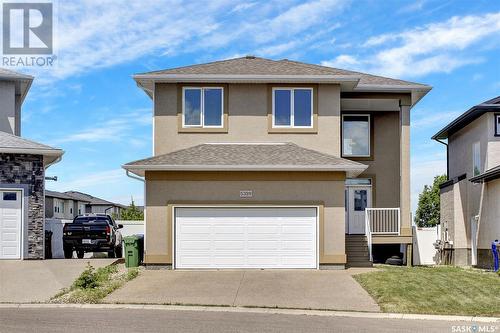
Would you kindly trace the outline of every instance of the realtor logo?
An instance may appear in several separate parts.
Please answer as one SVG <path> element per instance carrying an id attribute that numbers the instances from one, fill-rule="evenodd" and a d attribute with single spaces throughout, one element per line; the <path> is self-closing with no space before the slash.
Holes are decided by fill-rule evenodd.
<path id="1" fill-rule="evenodd" d="M 28 54 L 53 54 L 53 3 L 3 3 L 3 54 L 15 55 Z"/>

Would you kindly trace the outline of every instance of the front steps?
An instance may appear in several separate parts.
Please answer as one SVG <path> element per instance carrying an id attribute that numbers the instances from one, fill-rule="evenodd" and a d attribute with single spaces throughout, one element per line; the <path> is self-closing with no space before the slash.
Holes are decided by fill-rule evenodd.
<path id="1" fill-rule="evenodd" d="M 365 235 L 352 235 L 346 234 L 345 237 L 347 261 L 347 267 L 372 267 L 374 263 L 370 262 L 368 245 L 367 239 Z"/>

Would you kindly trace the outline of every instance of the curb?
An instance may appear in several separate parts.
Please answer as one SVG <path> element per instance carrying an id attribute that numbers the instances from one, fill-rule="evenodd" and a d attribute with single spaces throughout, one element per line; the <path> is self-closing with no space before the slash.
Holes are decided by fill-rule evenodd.
<path id="1" fill-rule="evenodd" d="M 89 309 L 128 309 L 151 310 L 178 311 L 194 311 L 217 312 L 250 313 L 273 314 L 300 315 L 342 317 L 346 317 L 376 319 L 392 319 L 415 320 L 455 321 L 471 322 L 500 323 L 500 318 L 496 317 L 458 316 L 452 315 L 434 315 L 412 314 L 387 313 L 365 312 L 358 312 L 327 310 L 307 310 L 293 309 L 265 308 L 206 306 L 176 305 L 154 305 L 132 304 L 58 304 L 36 303 L 0 303 L 0 309 L 5 308 L 28 309 L 72 308 Z"/>

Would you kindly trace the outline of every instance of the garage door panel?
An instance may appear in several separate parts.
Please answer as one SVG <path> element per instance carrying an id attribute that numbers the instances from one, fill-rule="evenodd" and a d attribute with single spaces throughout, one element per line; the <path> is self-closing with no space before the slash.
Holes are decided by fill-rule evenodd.
<path id="1" fill-rule="evenodd" d="M 176 268 L 315 268 L 317 264 L 317 235 L 316 208 L 304 207 L 234 208 L 221 208 L 197 207 L 195 208 L 175 208 L 175 262 Z"/>
<path id="2" fill-rule="evenodd" d="M 22 191 L 8 190 L 6 191 L 0 191 L 0 259 L 21 259 L 21 233 L 22 211 Z M 10 194 L 3 196 L 7 191 Z M 15 194 L 11 195 L 13 191 Z"/>

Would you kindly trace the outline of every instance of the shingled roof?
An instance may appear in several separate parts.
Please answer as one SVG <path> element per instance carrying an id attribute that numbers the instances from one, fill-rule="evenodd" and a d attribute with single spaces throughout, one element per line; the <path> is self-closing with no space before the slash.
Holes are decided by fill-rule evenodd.
<path id="1" fill-rule="evenodd" d="M 64 152 L 60 149 L 54 148 L 37 142 L 22 138 L 21 137 L 4 132 L 0 131 L 0 153 L 23 154 L 43 155 L 46 166 L 52 163 L 57 160 L 62 156 Z"/>
<path id="2" fill-rule="evenodd" d="M 368 167 L 363 164 L 302 147 L 292 143 L 208 143 L 162 155 L 140 160 L 125 164 L 122 168 L 142 176 L 146 170 L 165 170 L 188 171 L 192 170 L 205 171 L 324 171 L 345 171 L 351 176 L 358 175 Z"/>

